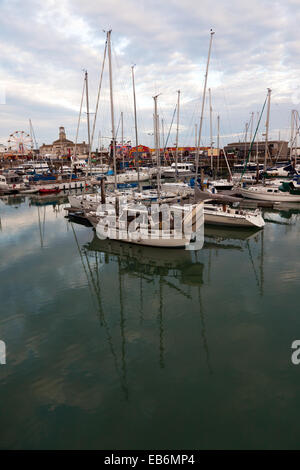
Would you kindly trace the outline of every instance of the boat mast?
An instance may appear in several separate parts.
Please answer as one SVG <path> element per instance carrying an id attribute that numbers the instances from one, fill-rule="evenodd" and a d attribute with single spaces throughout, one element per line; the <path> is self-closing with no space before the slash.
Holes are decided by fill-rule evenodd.
<path id="1" fill-rule="evenodd" d="M 256 181 L 258 184 L 259 178 L 259 154 L 258 150 L 259 144 L 258 146 L 259 140 L 259 121 L 260 123 L 259 116 L 259 112 L 257 112 L 257 126 L 256 143 Z"/>
<path id="2" fill-rule="evenodd" d="M 123 171 L 125 167 L 124 154 L 124 129 L 123 116 L 123 112 L 121 112 L 121 137 L 122 153 L 123 169 Z"/>
<path id="3" fill-rule="evenodd" d="M 165 146 L 164 129 L 164 121 L 162 117 L 161 121 L 162 133 L 162 142 L 163 158 L 163 165 L 164 167 L 165 151 Z"/>
<path id="4" fill-rule="evenodd" d="M 247 150 L 246 145 L 247 147 L 247 141 L 248 127 L 249 125 L 247 121 L 245 124 L 245 138 L 244 145 L 245 143 L 244 148 L 244 161 L 246 161 Z"/>
<path id="5" fill-rule="evenodd" d="M 266 125 L 265 144 L 265 149 L 264 166 L 264 170 L 265 172 L 267 167 L 268 149 L 268 142 L 269 126 L 270 108 L 271 93 L 271 89 L 268 88 L 268 99 L 267 112 Z"/>
<path id="6" fill-rule="evenodd" d="M 210 59 L 212 42 L 213 36 L 215 34 L 211 29 L 210 34 L 210 39 L 208 55 L 206 69 L 204 84 L 203 94 L 202 101 L 201 114 L 199 128 L 198 143 L 197 147 L 196 162 L 196 168 L 195 181 L 197 185 L 197 183 L 199 160 L 200 148 L 202 129 L 203 120 L 204 108 L 206 92 L 208 73 Z"/>
<path id="7" fill-rule="evenodd" d="M 140 174 L 139 169 L 138 144 L 138 140 L 137 121 L 136 102 L 135 82 L 134 75 L 134 69 L 135 65 L 134 65 L 131 67 L 132 71 L 132 77 L 133 91 L 134 105 L 134 109 L 135 129 L 135 143 L 136 147 L 135 158 L 135 165 L 137 170 L 138 176 L 138 185 L 140 188 Z"/>
<path id="8" fill-rule="evenodd" d="M 180 90 L 178 90 L 177 109 L 177 119 L 176 138 L 176 147 L 175 166 L 175 181 L 177 181 L 178 163 L 178 147 L 179 129 L 179 120 L 180 102 Z"/>
<path id="9" fill-rule="evenodd" d="M 101 132 L 99 129 L 98 140 L 98 145 L 100 156 L 100 162 L 102 170 L 103 170 L 103 160 L 102 147 L 101 136 Z"/>
<path id="10" fill-rule="evenodd" d="M 292 110 L 291 113 L 291 129 L 290 146 L 290 160 L 292 163 L 293 157 L 293 150 L 294 132 L 294 110 Z"/>
<path id="11" fill-rule="evenodd" d="M 157 117 L 157 128 L 158 142 L 159 154 L 159 158 L 161 157 L 160 148 L 161 148 L 160 141 L 160 118 L 158 114 Z"/>
<path id="12" fill-rule="evenodd" d="M 251 146 L 253 130 L 254 113 L 255 112 L 251 112 L 250 129 L 249 147 L 250 148 Z M 251 155 L 250 153 L 249 160 L 250 161 L 251 159 Z M 251 152 L 252 154 L 252 151 Z"/>
<path id="13" fill-rule="evenodd" d="M 157 186 L 158 200 L 160 197 L 160 162 L 158 144 L 158 125 L 157 106 L 157 99 L 159 95 L 157 95 L 153 97 L 154 101 L 154 134 L 155 146 L 157 162 Z"/>
<path id="14" fill-rule="evenodd" d="M 114 112 L 113 93 L 112 72 L 111 50 L 111 31 L 110 29 L 107 33 L 108 48 L 109 68 L 110 93 L 111 115 L 112 137 L 112 151 L 113 155 L 114 175 L 114 185 L 115 191 L 117 188 L 117 184 L 116 163 L 116 150 L 115 133 Z"/>
<path id="15" fill-rule="evenodd" d="M 258 166 L 258 149 L 259 135 L 258 128 L 257 130 L 256 145 L 256 160 Z M 259 112 L 257 112 L 257 126 L 259 123 Z"/>
<path id="16" fill-rule="evenodd" d="M 294 155 L 294 163 L 296 169 L 297 161 L 298 143 L 298 119 L 297 112 L 295 109 L 294 114 L 294 118 L 295 134 L 295 138 Z"/>
<path id="17" fill-rule="evenodd" d="M 211 94 L 211 89 L 209 87 L 209 99 L 210 117 L 210 162 L 211 170 L 213 173 L 213 149 L 212 124 L 212 111 Z"/>
<path id="18" fill-rule="evenodd" d="M 218 114 L 217 119 L 217 147 L 218 151 L 217 158 L 217 173 L 219 170 L 219 165 L 220 149 L 220 117 Z"/>
<path id="19" fill-rule="evenodd" d="M 89 152 L 88 157 L 88 161 L 90 173 L 90 177 L 92 176 L 91 163 L 91 144 L 90 125 L 90 121 L 89 104 L 88 85 L 88 73 L 89 72 L 85 71 L 85 75 L 86 95 L 86 99 L 87 115 L 87 119 L 88 139 L 88 150 Z"/>
<path id="20" fill-rule="evenodd" d="M 29 119 L 30 134 L 31 138 L 34 143 L 34 152 L 36 156 L 38 149 L 38 148 L 36 139 L 34 130 L 31 119 Z"/>

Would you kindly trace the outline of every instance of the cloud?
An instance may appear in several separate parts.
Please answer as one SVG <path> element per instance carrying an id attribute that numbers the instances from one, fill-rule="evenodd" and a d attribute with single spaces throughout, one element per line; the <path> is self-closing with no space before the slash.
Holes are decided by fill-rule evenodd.
<path id="1" fill-rule="evenodd" d="M 193 145 L 195 124 L 199 121 L 200 107 L 209 39 L 210 27 L 216 32 L 213 42 L 208 84 L 212 91 L 214 134 L 216 133 L 216 116 L 221 115 L 221 141 L 228 142 L 231 136 L 242 135 L 250 114 L 261 110 L 268 87 L 272 88 L 271 121 L 271 136 L 277 136 L 279 128 L 287 137 L 291 110 L 299 105 L 300 97 L 298 77 L 300 68 L 296 60 L 300 47 L 298 26 L 300 17 L 295 1 L 278 2 L 255 0 L 249 4 L 235 0 L 217 0 L 212 4 L 207 0 L 195 4 L 192 0 L 142 1 L 134 0 L 120 1 L 88 0 L 84 2 L 77 0 L 46 1 L 27 0 L 26 4 L 18 0 L 3 0 L 0 35 L 2 58 L 0 80 L 6 91 L 6 105 L 1 105 L 1 141 L 3 142 L 14 129 L 27 130 L 29 117 L 33 122 L 39 143 L 50 142 L 56 138 L 58 126 L 65 125 L 69 138 L 74 138 L 82 89 L 83 69 L 88 69 L 89 75 L 91 110 L 94 111 L 96 95 L 105 40 L 104 30 L 113 28 L 113 66 L 116 125 L 121 111 L 123 111 L 127 139 L 133 139 L 134 131 L 131 74 L 131 65 L 136 64 L 135 73 L 140 141 L 147 145 L 152 145 L 151 130 L 153 126 L 153 95 L 160 92 L 159 111 L 167 129 L 170 124 L 177 97 L 177 89 L 181 90 L 181 121 L 180 144 Z M 107 70 L 104 79 L 97 129 L 107 139 L 111 132 Z M 209 141 L 208 109 L 206 105 L 203 141 Z M 83 140 L 87 140 L 83 122 L 81 133 Z M 263 132 L 264 120 L 259 134 Z"/>

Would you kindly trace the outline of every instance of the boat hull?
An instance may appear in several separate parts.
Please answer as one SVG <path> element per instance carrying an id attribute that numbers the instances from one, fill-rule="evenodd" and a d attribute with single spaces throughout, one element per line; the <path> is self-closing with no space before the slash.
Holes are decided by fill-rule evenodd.
<path id="1" fill-rule="evenodd" d="M 288 193 L 280 192 L 282 193 L 271 193 L 269 194 L 265 192 L 261 192 L 259 191 L 255 192 L 250 190 L 241 189 L 240 192 L 242 196 L 249 199 L 253 199 L 262 201 L 283 202 L 300 202 L 300 195 L 292 195 Z"/>
<path id="2" fill-rule="evenodd" d="M 207 214 L 204 210 L 204 223 L 207 224 L 218 225 L 232 227 L 241 227 L 262 228 L 264 224 L 262 217 L 258 217 L 258 218 L 250 216 L 246 218 L 228 217 L 224 215 L 211 214 L 211 213 Z"/>

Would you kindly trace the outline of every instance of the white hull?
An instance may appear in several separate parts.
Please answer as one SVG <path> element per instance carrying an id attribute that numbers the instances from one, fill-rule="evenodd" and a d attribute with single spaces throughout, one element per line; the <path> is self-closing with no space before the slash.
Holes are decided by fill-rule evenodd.
<path id="1" fill-rule="evenodd" d="M 120 234 L 116 229 L 116 233 L 114 238 L 109 238 L 123 242 L 135 244 L 140 245 L 156 247 L 173 248 L 182 248 L 186 246 L 190 242 L 191 236 L 183 238 L 177 237 L 171 238 L 167 233 L 168 237 L 164 238 L 158 233 L 156 238 L 143 238 L 143 235 L 139 235 L 135 233 L 136 236 L 131 238 L 127 237 L 122 238 L 122 233 Z M 99 225 L 97 228 L 97 233 L 101 234 L 101 231 L 99 231 Z"/>
<path id="2" fill-rule="evenodd" d="M 259 190 L 255 191 L 248 189 L 241 189 L 240 192 L 241 193 L 243 197 L 258 200 L 264 201 L 279 202 L 300 202 L 300 195 L 294 195 L 280 191 L 276 192 L 271 192 L 269 193 L 265 190 L 261 191 Z"/>
<path id="3" fill-rule="evenodd" d="M 49 183 L 45 184 L 45 183 L 34 185 L 30 185 L 32 190 L 49 189 L 53 189 L 58 188 L 61 190 L 65 190 L 78 189 L 82 190 L 87 187 L 91 187 L 91 182 L 82 180 L 74 182 L 75 181 L 69 182 L 59 182 Z"/>
<path id="4" fill-rule="evenodd" d="M 160 229 L 153 229 L 147 226 L 141 229 L 137 229 L 131 232 L 126 229 L 119 226 L 120 219 L 116 220 L 116 223 L 113 228 L 108 229 L 106 218 L 104 220 L 95 214 L 86 214 L 87 218 L 94 227 L 96 231 L 97 235 L 100 239 L 107 239 L 116 240 L 128 243 L 154 247 L 171 248 L 185 248 L 190 242 L 198 223 L 202 216 L 203 203 L 196 204 L 191 211 L 188 207 L 182 207 L 178 205 L 171 206 L 175 212 L 178 211 L 184 215 L 183 222 L 183 227 L 188 221 L 193 224 L 187 234 L 175 229 L 170 229 L 166 230 Z M 137 212 L 140 210 L 133 209 Z M 186 209 L 188 209 L 185 216 Z"/>
<path id="5" fill-rule="evenodd" d="M 116 176 L 116 181 L 118 184 L 123 183 L 137 182 L 138 180 L 138 173 L 136 172 L 131 172 L 123 174 L 121 173 Z M 115 176 L 113 175 L 108 175 L 110 176 L 106 176 L 105 182 L 108 184 L 114 184 L 115 182 Z M 141 172 L 139 176 L 139 180 L 141 181 L 145 181 L 149 180 L 149 174 L 147 173 Z"/>
<path id="6" fill-rule="evenodd" d="M 252 227 L 261 228 L 264 224 L 261 220 L 251 216 L 247 217 L 239 217 L 241 218 L 233 217 L 228 217 L 224 215 L 220 214 L 208 214 L 204 210 L 204 218 L 205 224 L 209 224 L 226 226 L 233 227 Z"/>
<path id="7" fill-rule="evenodd" d="M 188 194 L 193 194 L 194 191 L 188 184 L 184 183 L 163 183 L 161 186 L 162 190 L 167 191 L 173 192 L 175 194 L 179 194 L 183 195 Z"/>
<path id="8" fill-rule="evenodd" d="M 162 175 L 166 178 L 175 178 L 176 174 L 175 170 L 163 170 L 162 168 Z M 192 175 L 192 171 L 186 170 L 178 170 L 177 172 L 177 176 L 182 177 L 186 176 L 190 176 Z"/>

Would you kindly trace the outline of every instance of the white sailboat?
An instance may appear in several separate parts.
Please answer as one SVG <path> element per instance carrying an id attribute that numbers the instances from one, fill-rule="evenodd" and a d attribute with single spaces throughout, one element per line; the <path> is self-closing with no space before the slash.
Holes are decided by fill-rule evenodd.
<path id="1" fill-rule="evenodd" d="M 180 205 L 163 204 L 161 191 L 158 134 L 157 95 L 154 98 L 154 116 L 156 149 L 158 169 L 157 177 L 158 187 L 156 192 L 157 198 L 157 203 L 153 206 L 140 203 L 124 201 L 120 199 L 111 204 L 107 204 L 106 197 L 103 190 L 102 204 L 99 204 L 96 210 L 87 210 L 84 215 L 94 227 L 99 238 L 103 239 L 107 238 L 112 239 L 116 239 L 124 242 L 156 247 L 163 247 L 178 248 L 186 247 L 196 235 L 199 227 L 203 227 L 203 203 Z M 111 50 L 110 37 L 111 31 L 107 32 L 111 100 L 112 136 L 112 140 L 114 144 L 114 118 L 112 88 Z M 114 154 L 114 172 L 115 192 L 116 190 L 116 178 L 115 151 Z"/>
<path id="2" fill-rule="evenodd" d="M 291 191 L 283 191 L 281 186 L 264 186 L 262 185 L 252 186 L 245 188 L 241 188 L 240 192 L 243 197 L 258 200 L 264 201 L 279 202 L 300 202 L 300 194 L 292 194 L 293 188 L 297 193 L 297 188 L 293 184 L 293 182 L 290 182 L 289 185 L 291 185 Z"/>
<path id="3" fill-rule="evenodd" d="M 167 216 L 165 221 L 161 221 L 159 217 L 155 219 L 150 209 L 143 205 L 131 204 L 122 205 L 118 214 L 115 213 L 115 205 L 110 209 L 106 208 L 95 211 L 90 211 L 86 213 L 86 217 L 96 230 L 97 236 L 101 239 L 107 238 L 140 245 L 156 247 L 173 248 L 183 248 L 189 245 L 197 231 L 198 227 L 202 224 L 203 210 L 203 203 L 189 205 L 169 205 L 165 207 L 171 212 Z M 181 221 L 180 225 L 176 222 Z"/>
<path id="4" fill-rule="evenodd" d="M 177 163 L 177 170 L 176 167 L 176 163 L 172 163 L 170 167 L 163 168 L 162 175 L 166 178 L 174 178 L 177 176 L 183 177 L 186 176 L 192 176 L 195 171 L 195 169 L 194 164 L 181 162 L 182 163 Z"/>
<path id="5" fill-rule="evenodd" d="M 265 224 L 261 211 L 257 208 L 255 211 L 243 210 L 239 208 L 232 208 L 225 205 L 222 206 L 214 204 L 204 204 L 204 218 L 205 224 L 209 224 L 226 226 L 237 227 L 241 227 L 262 228 Z"/>
<path id="6" fill-rule="evenodd" d="M 116 175 L 106 175 L 105 177 L 105 181 L 107 184 L 111 184 L 118 183 L 116 184 L 128 183 L 132 182 L 145 181 L 149 180 L 150 176 L 148 172 L 141 171 L 129 170 L 124 173 L 120 173 Z"/>

